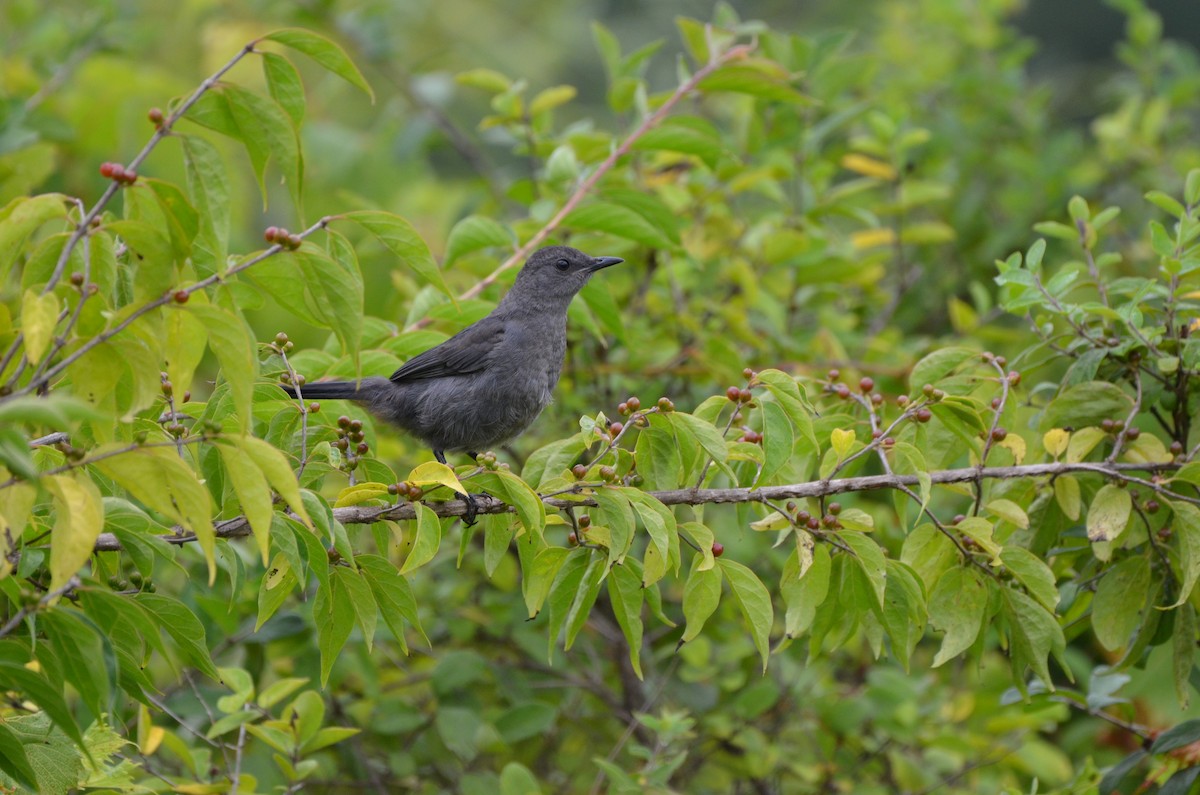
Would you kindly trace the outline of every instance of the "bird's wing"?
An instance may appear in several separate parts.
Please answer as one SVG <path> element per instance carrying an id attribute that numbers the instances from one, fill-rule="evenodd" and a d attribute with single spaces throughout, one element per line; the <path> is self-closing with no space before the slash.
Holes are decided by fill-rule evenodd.
<path id="1" fill-rule="evenodd" d="M 416 356 L 405 363 L 389 379 L 395 383 L 404 383 L 418 380 L 439 378 L 472 373 L 486 367 L 493 354 L 501 343 L 505 334 L 505 322 L 489 316 L 468 327 L 443 343 Z"/>

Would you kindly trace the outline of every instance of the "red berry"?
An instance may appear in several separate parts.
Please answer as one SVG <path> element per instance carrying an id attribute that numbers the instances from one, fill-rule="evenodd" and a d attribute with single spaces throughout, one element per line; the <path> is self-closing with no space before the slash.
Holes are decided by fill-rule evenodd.
<path id="1" fill-rule="evenodd" d="M 104 177 L 108 179 L 113 179 L 119 167 L 117 164 L 110 162 L 104 162 L 99 168 L 99 173 Z"/>
<path id="2" fill-rule="evenodd" d="M 582 480 L 586 475 L 588 470 L 586 466 L 582 464 L 577 464 L 571 469 L 572 473 L 577 480 Z"/>
<path id="3" fill-rule="evenodd" d="M 610 466 L 601 466 L 598 471 L 601 478 L 607 482 L 610 482 L 615 479 L 616 473 L 614 468 Z"/>
<path id="4" fill-rule="evenodd" d="M 863 393 L 869 393 L 874 387 L 874 382 L 872 378 L 868 377 L 864 377 L 860 379 L 859 385 L 860 389 Z"/>
<path id="5" fill-rule="evenodd" d="M 921 408 L 916 411 L 914 416 L 918 422 L 923 423 L 929 422 L 933 416 L 931 410 L 927 408 Z"/>
<path id="6" fill-rule="evenodd" d="M 740 402 L 740 394 L 741 390 L 736 386 L 730 386 L 726 392 L 726 396 L 729 401 L 736 403 Z"/>
<path id="7" fill-rule="evenodd" d="M 622 423 L 618 422 L 611 422 L 609 429 L 609 435 L 614 438 L 620 434 L 624 427 Z"/>
<path id="8" fill-rule="evenodd" d="M 579 517 L 578 522 L 579 527 L 583 529 L 589 528 L 591 524 L 590 515 L 584 514 Z"/>
<path id="9" fill-rule="evenodd" d="M 173 295 L 173 300 L 178 304 L 185 304 L 189 300 L 190 294 L 185 290 L 178 290 Z"/>
<path id="10" fill-rule="evenodd" d="M 1158 512 L 1160 508 L 1160 504 L 1155 500 L 1151 499 L 1146 502 L 1145 507 L 1146 513 L 1153 514 Z"/>
<path id="11" fill-rule="evenodd" d="M 275 226 L 269 226 L 264 232 L 264 237 L 267 242 L 275 243 L 280 233 L 280 229 Z"/>
<path id="12" fill-rule="evenodd" d="M 723 544 L 719 542 L 714 542 L 712 546 L 712 553 L 714 557 L 719 557 L 723 555 L 725 549 Z"/>
<path id="13" fill-rule="evenodd" d="M 1132 426 L 1127 429 L 1125 433 L 1128 440 L 1135 440 L 1140 437 L 1140 429 L 1136 427 Z"/>
<path id="14" fill-rule="evenodd" d="M 567 537 L 567 541 L 569 546 L 577 546 L 579 542 L 576 533 L 572 532 Z"/>
<path id="15" fill-rule="evenodd" d="M 837 381 L 840 377 L 840 371 L 836 369 L 832 369 L 828 371 L 828 380 L 832 382 Z"/>
<path id="16" fill-rule="evenodd" d="M 744 377 L 748 380 L 752 379 L 756 374 L 752 369 L 747 367 L 743 369 L 742 373 Z"/>
<path id="17" fill-rule="evenodd" d="M 748 389 L 740 389 L 739 391 L 738 400 L 742 403 L 748 403 L 752 401 L 753 397 L 752 392 Z"/>
<path id="18" fill-rule="evenodd" d="M 118 177 L 118 181 L 122 182 L 123 184 L 130 185 L 136 182 L 138 175 L 135 171 L 122 169 Z"/>
<path id="19" fill-rule="evenodd" d="M 623 402 L 618 405 L 618 412 L 621 416 L 625 416 L 629 414 L 629 409 L 627 403 Z"/>
<path id="20" fill-rule="evenodd" d="M 907 405 L 909 401 L 909 397 L 906 395 L 899 395 L 896 399 L 896 405 L 902 407 Z"/>
<path id="21" fill-rule="evenodd" d="M 147 119 L 157 126 L 161 125 L 164 120 L 164 115 L 161 109 L 154 107 L 149 110 Z"/>
<path id="22" fill-rule="evenodd" d="M 841 513 L 842 507 L 839 502 L 832 502 L 827 506 L 827 510 L 829 514 L 836 516 Z"/>
<path id="23" fill-rule="evenodd" d="M 1007 430 L 1001 427 L 996 427 L 991 433 L 991 437 L 993 441 L 1000 442 L 1004 440 L 1007 436 Z"/>
<path id="24" fill-rule="evenodd" d="M 640 408 L 640 399 L 635 396 L 630 396 L 625 402 L 631 412 L 637 412 Z"/>
<path id="25" fill-rule="evenodd" d="M 838 384 L 834 390 L 838 397 L 844 400 L 850 399 L 850 389 L 844 384 Z"/>
<path id="26" fill-rule="evenodd" d="M 366 454 L 369 449 L 368 443 L 362 442 L 356 446 L 356 452 L 360 455 Z"/>
<path id="27" fill-rule="evenodd" d="M 816 517 L 810 517 L 806 522 L 807 528 L 811 530 L 816 530 L 820 528 L 821 524 L 820 520 Z"/>

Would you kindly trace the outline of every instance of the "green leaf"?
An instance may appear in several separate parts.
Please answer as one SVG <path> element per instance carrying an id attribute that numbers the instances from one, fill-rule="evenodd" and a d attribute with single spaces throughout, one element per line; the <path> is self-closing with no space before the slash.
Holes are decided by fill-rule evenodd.
<path id="1" fill-rule="evenodd" d="M 745 620 L 749 624 L 754 641 L 762 659 L 764 673 L 765 673 L 770 652 L 769 637 L 773 622 L 774 612 L 769 591 L 749 567 L 721 557 L 718 561 L 718 566 L 730 584 L 732 592 Z"/>
<path id="2" fill-rule="evenodd" d="M 0 769 L 17 783 L 31 792 L 41 792 L 37 777 L 31 765 L 23 744 L 16 734 L 6 725 L 0 722 Z"/>
<path id="3" fill-rule="evenodd" d="M 1022 547 L 1009 546 L 1004 548 L 1000 555 L 1000 559 L 1018 581 L 1025 587 L 1029 594 L 1049 611 L 1054 612 L 1060 599 L 1054 574 L 1042 559 Z"/>
<path id="4" fill-rule="evenodd" d="M 640 662 L 640 655 L 643 637 L 643 625 L 641 614 L 644 598 L 644 592 L 640 577 L 627 566 L 614 566 L 608 578 L 608 593 L 614 615 L 629 647 L 631 665 L 639 680 L 643 678 Z"/>
<path id="5" fill-rule="evenodd" d="M 675 517 L 668 508 L 647 493 L 634 489 L 622 489 L 621 493 L 629 500 L 630 504 L 641 520 L 651 540 L 650 546 L 647 550 L 648 556 L 652 548 L 656 551 L 662 562 L 663 568 L 653 573 L 648 566 L 644 574 L 643 587 L 648 587 L 660 578 L 670 560 L 678 561 L 678 532 Z"/>
<path id="6" fill-rule="evenodd" d="M 1082 508 L 1081 493 L 1079 483 L 1072 475 L 1060 475 L 1054 479 L 1054 492 L 1055 498 L 1064 515 L 1070 520 L 1075 521 L 1080 517 Z"/>
<path id="7" fill-rule="evenodd" d="M 1188 600 L 1200 577 L 1200 510 L 1191 504 L 1180 502 L 1169 502 L 1169 506 L 1173 512 L 1176 520 L 1175 534 L 1179 547 L 1179 561 L 1177 575 L 1181 583 L 1178 600 L 1169 607 L 1178 607 Z"/>
<path id="8" fill-rule="evenodd" d="M 209 344 L 221 367 L 221 372 L 229 386 L 231 395 L 241 429 L 248 432 L 252 416 L 253 386 L 258 373 L 258 364 L 252 332 L 242 317 L 213 305 L 191 300 L 184 309 L 199 319 L 207 331 Z"/>
<path id="9" fill-rule="evenodd" d="M 931 626 L 944 632 L 942 644 L 933 661 L 933 667 L 937 667 L 958 656 L 973 644 L 982 626 L 988 599 L 987 584 L 973 567 L 957 567 L 948 570 L 939 578 L 929 597 L 929 615 Z"/>
<path id="10" fill-rule="evenodd" d="M 413 627 L 427 647 L 431 645 L 422 627 L 417 609 L 417 604 L 411 586 L 389 561 L 379 556 L 359 554 L 355 559 L 360 571 L 371 589 L 384 621 L 407 653 L 401 619 Z"/>
<path id="11" fill-rule="evenodd" d="M 1102 381 L 1090 381 L 1071 386 L 1059 394 L 1049 405 L 1043 414 L 1040 427 L 1043 431 L 1055 428 L 1094 426 L 1099 425 L 1102 420 L 1128 416 L 1133 402 L 1116 384 Z"/>
<path id="12" fill-rule="evenodd" d="M 531 567 L 524 570 L 523 575 L 522 588 L 528 612 L 528 618 L 533 619 L 539 614 L 559 570 L 570 554 L 569 550 L 559 547 L 549 547 L 538 552 Z"/>
<path id="13" fill-rule="evenodd" d="M 1165 754 L 1192 744 L 1200 740 L 1200 719 L 1192 719 L 1176 725 L 1158 735 L 1150 749 L 1151 754 Z"/>
<path id="14" fill-rule="evenodd" d="M 711 168 L 715 167 L 719 159 L 726 151 L 717 129 L 709 121 L 696 117 L 679 116 L 666 118 L 659 126 L 646 132 L 634 142 L 631 148 L 638 151 L 669 151 L 697 156 Z"/>
<path id="15" fill-rule="evenodd" d="M 223 271 L 226 267 L 230 221 L 230 188 L 225 167 L 215 146 L 201 137 L 181 135 L 188 186 L 192 204 L 196 209 L 200 227 L 192 248 L 192 259 L 198 270 L 206 275 Z M 180 384 L 188 382 L 177 380 Z"/>
<path id="16" fill-rule="evenodd" d="M 65 194 L 51 193 L 30 197 L 17 197 L 0 211 L 0 283 L 6 283 L 12 268 L 16 263 L 21 249 L 29 238 L 40 226 L 55 218 L 67 220 L 67 206 L 74 203 Z"/>
<path id="17" fill-rule="evenodd" d="M 702 570 L 699 565 L 703 560 L 702 556 L 696 555 L 693 560 L 692 569 L 684 586 L 682 608 L 686 623 L 684 631 L 679 643 L 685 643 L 698 636 L 706 622 L 716 609 L 721 598 L 722 568 L 716 567 Z"/>
<path id="18" fill-rule="evenodd" d="M 909 378 L 910 389 L 914 394 L 920 391 L 926 383 L 936 386 L 949 376 L 969 362 L 978 361 L 978 351 L 962 347 L 950 347 L 937 350 L 925 356 L 914 365 Z"/>
<path id="19" fill-rule="evenodd" d="M 914 571 L 903 563 L 892 560 L 885 560 L 887 571 L 885 591 L 880 619 L 891 640 L 891 647 L 896 659 L 906 671 L 909 667 L 909 661 L 917 643 L 923 636 L 928 616 L 924 588 Z"/>
<path id="20" fill-rule="evenodd" d="M 733 63 L 725 64 L 709 74 L 700 81 L 698 88 L 706 92 L 730 92 L 741 93 L 768 100 L 796 104 L 810 104 L 810 100 L 788 84 L 788 76 L 785 70 L 773 61 L 748 59 Z"/>
<path id="21" fill-rule="evenodd" d="M 1135 556 L 1124 560 L 1109 568 L 1099 582 L 1092 604 L 1092 625 L 1097 639 L 1103 647 L 1111 651 L 1125 648 L 1139 624 L 1139 617 L 1146 604 L 1151 584 L 1151 573 L 1149 563 L 1145 557 Z"/>
<path id="22" fill-rule="evenodd" d="M 374 94 L 368 83 L 351 60 L 339 46 L 330 40 L 308 30 L 295 28 L 287 28 L 273 32 L 262 38 L 280 43 L 310 57 L 327 70 L 340 77 L 363 91 L 374 101 Z"/>
<path id="23" fill-rule="evenodd" d="M 358 572 L 346 567 L 338 566 L 331 573 L 332 578 L 339 581 L 348 594 L 356 622 L 362 630 L 363 637 L 368 653 L 371 650 L 379 611 L 369 583 Z"/>
<path id="24" fill-rule="evenodd" d="M 563 226 L 571 229 L 601 232 L 632 241 L 654 248 L 670 250 L 676 248 L 668 234 L 654 225 L 642 215 L 622 205 L 599 201 L 595 201 L 571 211 L 563 221 Z"/>
<path id="25" fill-rule="evenodd" d="M 299 74 L 289 60 L 275 53 L 261 52 L 263 70 L 270 95 L 291 118 L 294 125 L 298 126 L 303 122 L 306 110 L 306 102 L 304 90 Z"/>
<path id="26" fill-rule="evenodd" d="M 568 613 L 565 618 L 564 650 L 570 650 L 579 632 L 583 627 L 597 598 L 606 569 L 606 560 L 602 554 L 592 553 Z"/>
<path id="27" fill-rule="evenodd" d="M 52 685 L 44 676 L 14 662 L 0 661 L 0 682 L 5 690 L 20 692 L 22 698 L 34 702 L 82 751 L 87 752 L 83 737 L 59 686 Z"/>
<path id="28" fill-rule="evenodd" d="M 838 538 L 844 542 L 853 553 L 855 562 L 870 585 L 874 601 L 873 610 L 878 610 L 882 608 L 885 592 L 887 571 L 885 558 L 878 544 L 868 536 L 860 532 L 846 530 L 838 532 Z"/>
<path id="29" fill-rule="evenodd" d="M 530 101 L 529 114 L 535 116 L 569 102 L 575 98 L 577 91 L 574 86 L 566 85 L 559 85 L 550 87 L 541 91 Z"/>
<path id="30" fill-rule="evenodd" d="M 900 559 L 916 571 L 925 585 L 927 592 L 931 593 L 942 574 L 954 564 L 958 557 L 958 552 L 952 541 L 932 524 L 926 523 L 914 528 L 907 536 L 902 547 Z"/>
<path id="31" fill-rule="evenodd" d="M 1029 529 L 1029 518 L 1023 509 L 1011 500 L 1003 499 L 997 499 L 989 502 L 984 506 L 987 512 L 1022 529 Z"/>
<path id="32" fill-rule="evenodd" d="M 274 513 L 272 497 L 266 478 L 257 466 L 235 446 L 220 443 L 216 445 L 228 474 L 228 481 L 232 486 L 241 511 L 245 516 L 255 539 L 264 565 L 269 561 L 270 532 Z"/>
<path id="33" fill-rule="evenodd" d="M 1000 588 L 1009 630 L 1010 646 L 1009 650 L 1014 676 L 1020 689 L 1024 690 L 1025 668 L 1030 667 L 1049 689 L 1054 690 L 1054 684 L 1049 674 L 1047 658 L 1052 652 L 1060 661 L 1065 649 L 1065 639 L 1061 628 L 1053 615 L 1022 592 L 1009 588 Z"/>
<path id="34" fill-rule="evenodd" d="M 1104 542 L 1113 541 L 1123 533 L 1129 521 L 1132 509 L 1132 501 L 1128 490 L 1113 484 L 1107 484 L 1097 492 L 1088 510 L 1087 521 L 1087 532 L 1089 540 L 1096 542 Z"/>
<path id="35" fill-rule="evenodd" d="M 773 478 L 791 459 L 795 442 L 793 428 L 783 407 L 778 402 L 763 402 L 761 408 L 763 416 L 763 436 L 764 464 L 754 485 L 771 485 Z"/>
<path id="36" fill-rule="evenodd" d="M 414 507 L 416 512 L 416 531 L 413 546 L 400 571 L 401 576 L 416 569 L 432 560 L 440 547 L 441 537 L 441 523 L 436 514 L 424 504 L 416 503 Z"/>
<path id="37" fill-rule="evenodd" d="M 459 220 L 451 230 L 447 243 L 444 266 L 448 267 L 463 256 L 490 247 L 498 247 L 511 248 L 515 241 L 515 237 L 509 228 L 493 219 L 482 216 L 472 215 Z"/>
<path id="38" fill-rule="evenodd" d="M 801 565 L 799 549 L 790 556 L 784 564 L 781 580 L 781 593 L 786 608 L 785 617 L 785 634 L 790 638 L 801 637 L 812 625 L 818 610 L 829 594 L 831 567 L 831 557 L 827 546 L 823 544 L 811 550 L 812 560 L 805 570 Z"/>
<path id="39" fill-rule="evenodd" d="M 484 491 L 514 507 L 524 529 L 534 537 L 541 539 L 546 523 L 545 506 L 536 492 L 520 478 L 505 470 L 498 470 L 478 474 L 470 481 Z"/>
<path id="40" fill-rule="evenodd" d="M 312 526 L 312 521 L 305 507 L 300 489 L 290 465 L 285 455 L 265 441 L 251 436 L 227 436 L 222 439 L 233 443 L 263 474 L 272 488 L 282 497 L 288 506 L 305 525 Z"/>
<path id="41" fill-rule="evenodd" d="M 283 179 L 297 208 L 301 207 L 303 162 L 297 133 L 291 119 L 281 107 L 271 100 L 232 84 L 219 84 L 213 91 L 223 94 L 231 117 L 239 130 L 239 137 L 247 149 L 257 176 L 265 205 L 267 196 L 264 174 L 266 162 L 272 159 L 277 163 Z"/>
<path id="42" fill-rule="evenodd" d="M 517 762 L 509 762 L 501 771 L 499 784 L 500 788 L 500 795 L 542 795 L 542 790 L 533 774 L 529 769 Z"/>
<path id="43" fill-rule="evenodd" d="M 813 427 L 812 418 L 815 412 L 807 397 L 793 377 L 779 370 L 765 369 L 756 374 L 755 379 L 765 385 L 770 393 L 781 406 L 793 426 L 808 443 L 814 451 L 819 447 Z"/>
<path id="44" fill-rule="evenodd" d="M 340 577 L 332 577 L 329 588 L 319 588 L 313 605 L 313 617 L 317 627 L 318 647 L 320 654 L 321 686 L 325 687 L 332 669 L 353 628 L 355 620 L 355 612 L 350 594 Z"/>
<path id="45" fill-rule="evenodd" d="M 215 530 L 212 523 L 212 504 L 208 491 L 199 483 L 194 472 L 184 463 L 174 449 L 143 447 L 96 461 L 91 465 L 129 491 L 131 495 L 153 509 L 165 515 L 194 534 L 209 563 L 209 583 L 215 579 Z M 119 444 L 96 449 L 93 455 L 98 456 L 115 449 L 122 449 Z"/>
<path id="46" fill-rule="evenodd" d="M 427 245 L 409 222 L 398 216 L 380 211 L 364 211 L 347 212 L 341 216 L 358 224 L 375 236 L 383 245 L 423 279 L 448 296 L 451 294 Z"/>
<path id="47" fill-rule="evenodd" d="M 56 681 L 60 676 L 76 690 L 87 707 L 95 715 L 105 714 L 113 708 L 114 695 L 113 686 L 116 682 L 118 666 L 113 646 L 105 632 L 85 614 L 75 609 L 60 606 L 39 616 L 39 624 L 54 652 L 54 658 L 61 667 L 61 673 L 50 674 Z M 40 644 L 35 654 L 43 670 L 54 670 Z"/>
<path id="48" fill-rule="evenodd" d="M 220 681 L 220 675 L 213 663 L 207 645 L 204 627 L 194 613 L 181 602 L 172 597 L 154 593 L 141 592 L 133 598 L 157 618 L 157 623 L 167 632 L 188 662 L 215 681 Z"/>

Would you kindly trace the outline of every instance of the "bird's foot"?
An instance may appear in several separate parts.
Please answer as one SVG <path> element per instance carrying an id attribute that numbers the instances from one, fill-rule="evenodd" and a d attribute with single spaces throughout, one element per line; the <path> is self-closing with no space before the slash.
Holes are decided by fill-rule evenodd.
<path id="1" fill-rule="evenodd" d="M 464 496 L 464 500 L 466 507 L 463 519 L 465 525 L 470 526 L 475 525 L 479 507 L 475 495 L 467 492 Z"/>

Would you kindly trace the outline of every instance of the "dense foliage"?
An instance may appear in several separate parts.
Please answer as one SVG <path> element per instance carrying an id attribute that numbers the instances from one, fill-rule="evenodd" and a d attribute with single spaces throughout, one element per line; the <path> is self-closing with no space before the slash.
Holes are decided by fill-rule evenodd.
<path id="1" fill-rule="evenodd" d="M 888 4 L 864 31 L 797 33 L 717 9 L 711 23 L 679 18 L 674 83 L 654 69 L 673 60 L 662 41 L 631 50 L 601 22 L 591 26 L 603 91 L 505 67 L 440 56 L 421 70 L 400 46 L 430 47 L 383 10 L 273 10 L 237 26 L 183 9 L 168 27 L 196 38 L 209 78 L 108 5 L 67 20 L 20 1 L 4 8 L 0 133 L 0 642 L 0 783 L 7 791 L 376 792 L 1188 792 L 1200 774 L 1200 720 L 1185 720 L 1196 691 L 1200 508 L 1200 152 L 1194 140 L 1200 79 L 1196 52 L 1164 39 L 1158 17 L 1135 0 L 1118 2 L 1129 23 L 1103 113 L 1083 132 L 1053 114 L 1050 91 L 1027 80 L 1028 45 L 1009 26 L 1010 2 Z M 448 467 L 352 405 L 288 400 L 277 383 L 386 373 L 492 309 L 529 250 L 553 241 L 628 260 L 589 285 L 571 309 L 571 350 L 556 403 L 512 446 Z M 476 526 L 461 524 L 464 491 L 487 494 Z"/>

